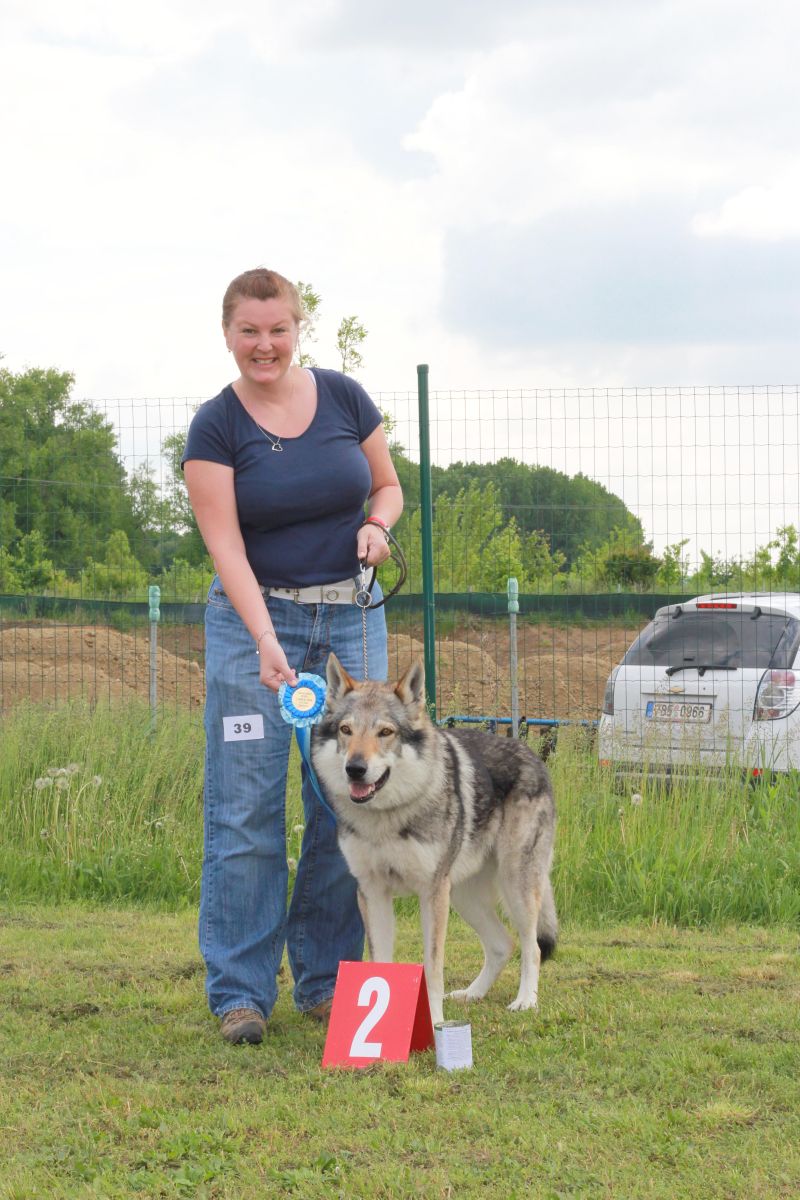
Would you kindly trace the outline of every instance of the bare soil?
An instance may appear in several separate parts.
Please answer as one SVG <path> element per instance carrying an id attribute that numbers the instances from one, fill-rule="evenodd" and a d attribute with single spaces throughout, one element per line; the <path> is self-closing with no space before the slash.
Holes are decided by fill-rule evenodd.
<path id="1" fill-rule="evenodd" d="M 22 700 L 51 703 L 80 698 L 93 702 L 149 697 L 150 679 L 149 629 L 143 628 L 124 633 L 110 627 L 17 623 L 0 627 L 0 707 L 9 707 Z M 519 623 L 517 633 L 520 714 L 529 717 L 592 719 L 599 714 L 606 679 L 639 629 L 616 625 L 585 627 Z M 509 716 L 511 711 L 510 648 L 508 624 L 487 622 L 442 633 L 437 641 L 437 706 L 439 715 Z M 159 703 L 201 707 L 204 699 L 202 627 L 160 627 L 157 656 L 157 687 Z M 423 657 L 422 632 L 395 629 L 389 634 L 390 677 L 401 674 L 415 655 Z"/>

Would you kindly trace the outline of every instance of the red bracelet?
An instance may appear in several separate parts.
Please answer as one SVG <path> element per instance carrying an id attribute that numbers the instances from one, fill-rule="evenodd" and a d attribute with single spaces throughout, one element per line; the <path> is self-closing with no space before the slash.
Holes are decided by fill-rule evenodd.
<path id="1" fill-rule="evenodd" d="M 390 528 L 388 524 L 380 518 L 376 516 L 369 516 L 363 520 L 361 527 L 367 524 L 374 524 L 382 528 L 384 532 L 388 533 Z"/>

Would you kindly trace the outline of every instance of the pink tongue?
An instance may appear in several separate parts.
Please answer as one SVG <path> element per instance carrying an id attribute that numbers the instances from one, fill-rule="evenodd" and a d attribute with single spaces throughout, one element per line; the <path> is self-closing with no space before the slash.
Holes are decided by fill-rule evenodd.
<path id="1" fill-rule="evenodd" d="M 373 784 L 366 784 L 364 783 L 350 782 L 350 791 L 351 797 L 358 799 L 362 799 L 368 796 L 375 790 Z"/>

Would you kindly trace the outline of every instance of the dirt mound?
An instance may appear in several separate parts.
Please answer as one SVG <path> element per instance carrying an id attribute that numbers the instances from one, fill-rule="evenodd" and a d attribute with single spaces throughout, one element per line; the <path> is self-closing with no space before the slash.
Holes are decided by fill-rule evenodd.
<path id="1" fill-rule="evenodd" d="M 22 699 L 49 703 L 81 698 L 91 701 L 120 700 L 136 696 L 148 699 L 150 686 L 149 632 L 125 633 L 103 626 L 34 626 L 18 625 L 0 632 L 0 705 L 7 707 Z M 202 670 L 197 662 L 177 655 L 159 645 L 157 656 L 157 687 L 160 702 L 202 706 L 204 691 Z"/>
<path id="2" fill-rule="evenodd" d="M 93 702 L 149 697 L 150 679 L 149 630 L 124 633 L 105 626 L 40 625 L 20 623 L 0 630 L 0 706 L 8 707 L 22 699 L 50 703 L 80 698 Z M 614 626 L 591 628 L 520 625 L 518 632 L 519 699 L 521 715 L 530 717 L 595 718 L 600 710 L 605 681 L 638 630 Z M 509 716 L 511 709 L 508 626 L 504 622 L 442 633 L 437 643 L 437 699 L 439 716 L 454 714 Z M 159 703 L 199 707 L 203 704 L 202 631 L 199 627 L 162 627 L 157 652 L 157 687 Z M 396 631 L 389 634 L 389 674 L 393 679 L 403 672 L 415 656 L 423 657 L 422 635 Z"/>

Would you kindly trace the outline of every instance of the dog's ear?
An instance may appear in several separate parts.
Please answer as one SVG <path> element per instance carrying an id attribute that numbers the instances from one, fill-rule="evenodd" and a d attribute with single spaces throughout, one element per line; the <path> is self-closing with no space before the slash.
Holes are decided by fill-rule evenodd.
<path id="1" fill-rule="evenodd" d="M 423 707 L 425 703 L 424 672 L 424 667 L 421 660 L 415 659 L 397 683 L 394 690 L 397 696 L 406 707 L 413 708 Z"/>
<path id="2" fill-rule="evenodd" d="M 327 702 L 329 707 L 336 700 L 357 686 L 356 682 L 343 667 L 334 653 L 330 653 L 326 667 L 327 687 Z"/>

